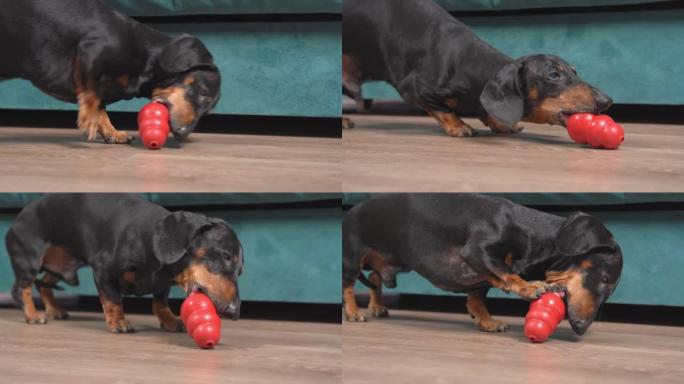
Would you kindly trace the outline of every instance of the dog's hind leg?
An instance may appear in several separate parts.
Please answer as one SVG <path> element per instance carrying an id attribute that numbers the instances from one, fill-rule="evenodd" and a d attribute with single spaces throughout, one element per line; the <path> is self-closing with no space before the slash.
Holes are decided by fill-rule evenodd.
<path id="1" fill-rule="evenodd" d="M 376 317 L 381 318 L 390 316 L 387 308 L 383 305 L 382 298 L 382 278 L 377 272 L 373 271 L 369 276 L 368 280 L 374 287 L 370 287 L 370 300 L 368 308 L 372 317 Z"/>
<path id="2" fill-rule="evenodd" d="M 41 280 L 37 280 L 36 283 L 42 300 L 45 306 L 45 312 L 46 318 L 56 320 L 65 320 L 69 318 L 68 313 L 61 308 L 56 301 L 53 292 L 53 286 L 61 279 L 51 274 L 47 273 Z"/>
<path id="3" fill-rule="evenodd" d="M 46 318 L 40 313 L 36 309 L 32 294 L 32 286 L 39 271 L 39 257 L 41 249 L 44 245 L 38 241 L 32 241 L 24 239 L 15 233 L 14 228 L 11 228 L 6 235 L 6 245 L 10 259 L 15 275 L 15 282 L 12 289 L 12 296 L 17 305 L 21 307 L 23 311 L 25 319 L 28 324 L 46 324 Z"/>
<path id="4" fill-rule="evenodd" d="M 475 321 L 476 326 L 481 330 L 487 332 L 503 332 L 506 330 L 506 326 L 502 321 L 492 318 L 487 309 L 485 301 L 488 289 L 483 289 L 469 292 L 467 298 L 467 309 L 470 315 Z"/>
<path id="5" fill-rule="evenodd" d="M 367 106 L 364 101 L 362 91 L 363 77 L 363 73 L 357 60 L 351 56 L 343 54 L 342 67 L 342 93 L 356 101 L 357 111 L 361 113 L 366 112 Z M 355 125 L 351 119 L 343 116 L 342 121 L 342 125 L 343 129 L 349 129 L 354 127 Z"/>

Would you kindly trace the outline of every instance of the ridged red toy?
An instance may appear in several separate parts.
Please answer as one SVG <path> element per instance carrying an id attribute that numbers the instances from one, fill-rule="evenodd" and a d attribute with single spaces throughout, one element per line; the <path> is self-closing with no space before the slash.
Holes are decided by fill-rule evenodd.
<path id="1" fill-rule="evenodd" d="M 220 319 L 212 302 L 207 296 L 199 292 L 192 292 L 184 301 L 181 307 L 181 319 L 185 325 L 186 329 L 188 333 L 199 347 L 203 349 L 210 349 L 217 345 L 220 339 L 221 323 Z"/>
<path id="2" fill-rule="evenodd" d="M 530 304 L 530 308 L 525 318 L 524 333 L 529 340 L 534 343 L 540 343 L 546 341 L 550 335 L 554 332 L 557 326 L 565 316 L 565 305 L 560 294 L 553 292 L 548 292 Z"/>
<path id="3" fill-rule="evenodd" d="M 148 149 L 161 149 L 164 145 L 170 132 L 169 121 L 169 112 L 167 107 L 160 103 L 152 102 L 145 105 L 140 111 L 138 117 L 138 124 L 140 136 L 143 143 Z"/>
<path id="4" fill-rule="evenodd" d="M 624 140 L 624 129 L 607 115 L 595 115 L 587 113 L 572 114 L 568 119 L 567 124 L 568 133 L 573 140 L 580 144 L 589 144 L 594 148 L 616 149 L 621 145 Z"/>

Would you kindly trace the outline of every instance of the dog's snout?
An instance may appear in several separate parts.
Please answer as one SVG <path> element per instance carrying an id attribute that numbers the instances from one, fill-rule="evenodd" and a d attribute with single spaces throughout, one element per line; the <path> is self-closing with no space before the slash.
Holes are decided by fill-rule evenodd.
<path id="1" fill-rule="evenodd" d="M 233 320 L 238 320 L 240 315 L 240 309 L 241 305 L 240 300 L 239 298 L 232 302 L 227 305 L 224 310 L 224 313 L 228 316 Z"/>
<path id="2" fill-rule="evenodd" d="M 594 90 L 594 97 L 596 104 L 597 109 L 598 111 L 596 112 L 602 112 L 608 109 L 613 103 L 613 101 L 609 96 L 602 92 L 597 90 Z"/>
<path id="3" fill-rule="evenodd" d="M 590 321 L 584 320 L 570 320 L 571 326 L 575 333 L 579 335 L 583 335 L 584 334 L 591 323 Z"/>

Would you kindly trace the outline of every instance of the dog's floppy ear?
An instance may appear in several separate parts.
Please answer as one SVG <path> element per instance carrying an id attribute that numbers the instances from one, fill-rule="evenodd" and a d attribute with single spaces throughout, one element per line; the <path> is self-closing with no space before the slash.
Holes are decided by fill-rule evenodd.
<path id="1" fill-rule="evenodd" d="M 213 60 L 212 56 L 204 44 L 198 39 L 190 35 L 184 34 L 176 39 L 162 51 L 158 58 L 158 62 L 161 69 L 166 73 L 171 74 L 182 73 L 196 67 L 200 67 L 204 66 L 214 68 Z"/>
<path id="2" fill-rule="evenodd" d="M 556 246 L 557 250 L 561 255 L 570 257 L 583 255 L 593 250 L 600 248 L 605 248 L 615 251 L 618 247 L 612 235 L 596 217 L 582 212 L 576 212 L 568 217 L 562 225 L 556 238 Z"/>
<path id="3" fill-rule="evenodd" d="M 214 225 L 206 216 L 194 213 L 182 211 L 178 211 L 168 215 L 157 223 L 154 231 L 153 240 L 154 253 L 158 260 L 163 264 L 172 264 L 180 260 L 187 252 L 187 247 L 200 231 Z"/>
<path id="4" fill-rule="evenodd" d="M 521 58 L 507 65 L 503 68 L 491 79 L 486 84 L 480 96 L 480 102 L 485 111 L 491 116 L 510 127 L 512 127 L 523 118 L 525 106 L 524 93 L 523 95 L 524 69 L 525 59 Z"/>

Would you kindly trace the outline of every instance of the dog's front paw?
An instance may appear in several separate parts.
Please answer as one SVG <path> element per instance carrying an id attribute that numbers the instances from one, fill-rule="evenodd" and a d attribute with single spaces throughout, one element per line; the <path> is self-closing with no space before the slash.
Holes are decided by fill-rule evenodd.
<path id="1" fill-rule="evenodd" d="M 531 281 L 518 292 L 519 296 L 527 300 L 534 300 L 540 297 L 545 293 L 554 291 L 554 286 L 543 281 Z"/>
<path id="2" fill-rule="evenodd" d="M 47 319 L 46 317 L 39 314 L 35 314 L 35 315 L 28 317 L 25 318 L 27 324 L 36 325 L 36 324 L 41 325 L 45 324 L 47 323 Z"/>
<path id="3" fill-rule="evenodd" d="M 349 118 L 343 117 L 342 120 L 342 128 L 345 129 L 351 129 L 355 127 L 355 123 Z"/>
<path id="4" fill-rule="evenodd" d="M 350 322 L 366 322 L 366 320 L 365 316 L 358 311 L 351 313 L 345 313 L 346 320 Z"/>
<path id="5" fill-rule="evenodd" d="M 389 314 L 388 310 L 385 306 L 377 305 L 369 305 L 368 309 L 372 317 L 377 318 L 385 318 L 389 316 Z"/>
<path id="6" fill-rule="evenodd" d="M 445 131 L 449 136 L 454 137 L 472 137 L 477 135 L 477 131 L 467 124 L 463 124 L 459 126 L 444 126 Z"/>
<path id="7" fill-rule="evenodd" d="M 107 326 L 110 332 L 115 333 L 134 333 L 135 331 L 132 325 L 127 319 L 123 319 L 112 321 L 107 323 Z"/>
<path id="8" fill-rule="evenodd" d="M 175 319 L 171 319 L 160 322 L 160 327 L 166 331 L 171 332 L 183 332 L 185 331 L 185 327 L 182 321 L 178 318 L 173 318 Z"/>
<path id="9" fill-rule="evenodd" d="M 90 120 L 84 120 L 78 120 L 78 127 L 81 132 L 81 134 L 85 137 L 88 142 L 94 141 L 97 137 L 98 130 L 98 126 L 97 122 Z"/>
<path id="10" fill-rule="evenodd" d="M 509 132 L 512 133 L 518 133 L 524 130 L 524 126 L 520 125 L 521 124 L 516 124 L 511 128 Z"/>
<path id="11" fill-rule="evenodd" d="M 53 320 L 65 320 L 69 319 L 69 315 L 66 311 L 59 309 L 49 309 L 51 310 L 46 310 L 46 317 Z"/>
<path id="12" fill-rule="evenodd" d="M 102 133 L 105 143 L 110 144 L 129 144 L 133 142 L 134 138 L 125 132 L 118 131 L 114 130 L 115 131 L 108 131 Z"/>
<path id="13" fill-rule="evenodd" d="M 506 324 L 502 321 L 491 318 L 479 321 L 476 321 L 476 325 L 481 331 L 486 332 L 505 332 L 507 328 Z"/>

